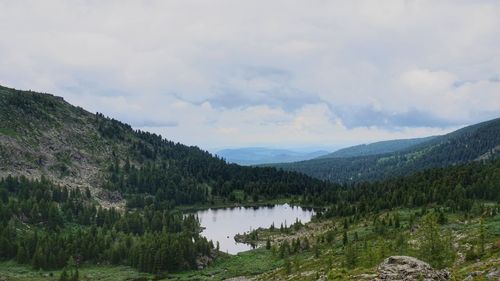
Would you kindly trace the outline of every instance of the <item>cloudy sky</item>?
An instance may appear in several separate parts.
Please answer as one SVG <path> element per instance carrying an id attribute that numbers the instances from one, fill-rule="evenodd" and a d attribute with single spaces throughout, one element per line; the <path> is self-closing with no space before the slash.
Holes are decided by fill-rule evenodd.
<path id="1" fill-rule="evenodd" d="M 209 149 L 240 146 L 331 147 L 385 139 L 423 136 L 448 132 L 461 126 L 500 116 L 500 1 L 374 1 L 287 0 L 135 1 L 0 1 L 0 85 L 46 92 L 61 96 L 72 103 L 130 123 L 136 128 L 160 133 L 169 139 Z"/>

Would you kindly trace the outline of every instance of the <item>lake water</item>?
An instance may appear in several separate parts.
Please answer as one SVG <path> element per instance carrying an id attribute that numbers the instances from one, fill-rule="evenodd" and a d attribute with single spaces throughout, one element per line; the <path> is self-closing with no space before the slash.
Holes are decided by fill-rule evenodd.
<path id="1" fill-rule="evenodd" d="M 293 224 L 297 219 L 304 223 L 309 222 L 314 214 L 313 210 L 286 204 L 279 205 L 256 207 L 240 207 L 217 209 L 210 209 L 199 211 L 196 213 L 204 229 L 202 235 L 208 239 L 213 241 L 215 246 L 217 240 L 219 242 L 221 251 L 231 254 L 235 254 L 252 249 L 249 244 L 235 242 L 234 237 L 237 234 L 251 231 L 260 227 L 269 228 L 273 222 L 278 229 L 282 223 L 288 225 Z"/>

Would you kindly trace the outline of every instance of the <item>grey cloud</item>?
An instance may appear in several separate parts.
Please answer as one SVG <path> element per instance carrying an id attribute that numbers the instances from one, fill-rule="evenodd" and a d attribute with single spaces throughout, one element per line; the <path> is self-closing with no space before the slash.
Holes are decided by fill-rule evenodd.
<path id="1" fill-rule="evenodd" d="M 455 88 L 459 88 L 467 84 L 477 83 L 482 81 L 486 81 L 492 83 L 500 83 L 500 78 L 495 76 L 494 76 L 484 80 L 461 80 L 454 82 L 452 86 Z"/>
<path id="2" fill-rule="evenodd" d="M 457 81 L 452 84 L 453 87 L 455 88 L 459 88 L 464 85 L 468 83 L 473 83 L 478 81 L 476 80 L 459 80 L 461 81 Z"/>
<path id="3" fill-rule="evenodd" d="M 141 127 L 175 127 L 179 126 L 179 123 L 175 121 L 170 121 L 152 120 L 138 120 L 134 121 L 130 121 L 130 122 L 133 127 L 143 128 Z"/>
<path id="4" fill-rule="evenodd" d="M 492 77 L 487 81 L 494 83 L 500 83 L 500 79 L 497 75 L 497 77 Z"/>
<path id="5" fill-rule="evenodd" d="M 244 108 L 252 106 L 265 105 L 282 108 L 286 111 L 293 111 L 302 107 L 308 104 L 314 104 L 322 101 L 318 96 L 297 88 L 292 84 L 294 83 L 293 76 L 290 72 L 280 69 L 269 67 L 258 67 L 252 66 L 239 69 L 214 88 L 215 95 L 207 100 L 215 107 L 223 109 L 240 108 Z"/>
<path id="6" fill-rule="evenodd" d="M 390 130 L 396 130 L 402 127 L 437 127 L 444 128 L 464 124 L 464 120 L 452 120 L 440 118 L 434 115 L 430 112 L 426 112 L 415 108 L 409 110 L 405 112 L 391 112 L 376 110 L 371 107 L 359 108 L 339 109 L 336 111 L 337 115 L 345 126 L 349 128 L 364 127 L 374 126 Z"/>
<path id="7" fill-rule="evenodd" d="M 320 98 L 316 96 L 310 96 L 306 95 L 302 96 L 298 93 L 288 97 L 285 92 L 292 89 L 277 89 L 266 91 L 261 91 L 249 92 L 231 88 L 220 88 L 220 93 L 215 97 L 207 100 L 215 107 L 223 109 L 240 108 L 244 108 L 252 106 L 265 105 L 272 107 L 278 107 L 283 109 L 286 111 L 293 111 L 302 107 L 307 104 L 313 104 L 321 102 Z"/>

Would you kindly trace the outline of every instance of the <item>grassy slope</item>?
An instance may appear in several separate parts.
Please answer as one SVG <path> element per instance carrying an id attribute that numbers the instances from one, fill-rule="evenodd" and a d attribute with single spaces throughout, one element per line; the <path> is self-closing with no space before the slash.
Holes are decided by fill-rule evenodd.
<path id="1" fill-rule="evenodd" d="M 279 230 L 272 231 L 268 229 L 259 231 L 261 245 L 269 236 L 274 243 L 278 244 L 284 239 L 289 239 L 293 237 L 308 237 L 312 246 L 315 242 L 315 237 L 323 235 L 327 231 L 335 228 L 335 239 L 333 244 L 319 243 L 320 254 L 317 259 L 312 249 L 289 257 L 291 265 L 291 272 L 287 273 L 284 267 L 284 261 L 271 251 L 261 248 L 221 260 L 204 270 L 191 272 L 170 276 L 169 280 L 221 280 L 225 278 L 243 276 L 252 277 L 258 280 L 317 280 L 317 276 L 324 276 L 331 280 L 370 280 L 376 273 L 376 266 L 386 257 L 390 255 L 402 254 L 416 256 L 418 252 L 411 247 L 401 252 L 389 248 L 397 232 L 389 232 L 383 236 L 373 234 L 371 219 L 367 219 L 350 226 L 348 235 L 351 240 L 354 232 L 358 232 L 359 240 L 367 240 L 374 247 L 374 260 L 372 265 L 366 263 L 366 258 L 363 254 L 358 257 L 359 265 L 352 269 L 347 269 L 344 264 L 345 259 L 342 248 L 342 220 L 324 220 L 307 224 L 303 229 L 289 233 L 280 233 Z M 450 268 L 457 280 L 461 280 L 474 271 L 482 271 L 500 266 L 500 214 L 486 219 L 485 223 L 487 231 L 487 254 L 478 261 L 466 261 L 460 258 L 465 253 L 468 244 L 475 243 L 478 237 L 479 222 L 478 218 L 465 221 L 462 215 L 452 214 L 448 216 L 449 221 L 442 229 L 451 229 L 458 254 L 455 264 Z M 411 214 L 420 210 L 398 210 L 402 225 L 407 225 Z M 409 241 L 418 241 L 418 234 L 412 233 L 408 228 L 402 231 L 410 237 Z M 379 244 L 383 244 L 388 248 L 384 254 L 380 252 Z M 487 272 L 473 280 L 480 280 Z M 383 217 L 388 213 L 379 215 Z"/>
<path id="2" fill-rule="evenodd" d="M 279 267 L 283 265 L 283 260 L 273 256 L 271 252 L 262 248 L 245 252 L 236 255 L 223 257 L 207 268 L 197 271 L 192 271 L 168 276 L 165 280 L 222 280 L 229 278 L 243 276 L 256 276 Z"/>
<path id="3" fill-rule="evenodd" d="M 123 280 L 142 277 L 151 278 L 151 275 L 137 272 L 135 269 L 124 266 L 85 266 L 85 265 L 78 269 L 81 280 L 99 280 L 108 281 Z M 12 261 L 5 262 L 0 262 L 0 281 L 2 277 L 13 281 L 30 281 L 53 280 L 57 279 L 61 272 L 61 270 L 51 271 L 34 271 L 28 266 L 24 265 L 20 265 Z"/>

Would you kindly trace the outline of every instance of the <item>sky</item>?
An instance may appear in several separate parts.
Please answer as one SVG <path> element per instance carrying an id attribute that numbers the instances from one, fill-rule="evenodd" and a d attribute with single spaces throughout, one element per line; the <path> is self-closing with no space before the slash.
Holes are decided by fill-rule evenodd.
<path id="1" fill-rule="evenodd" d="M 0 84 L 11 87 L 53 93 L 92 112 L 99 112 L 131 124 L 134 128 L 159 133 L 168 139 L 210 150 L 229 147 L 260 146 L 294 148 L 329 148 L 388 139 L 419 137 L 446 133 L 460 127 L 500 116 L 500 1 L 404 1 L 259 0 L 163 1 L 51 1 L 0 1 Z"/>

